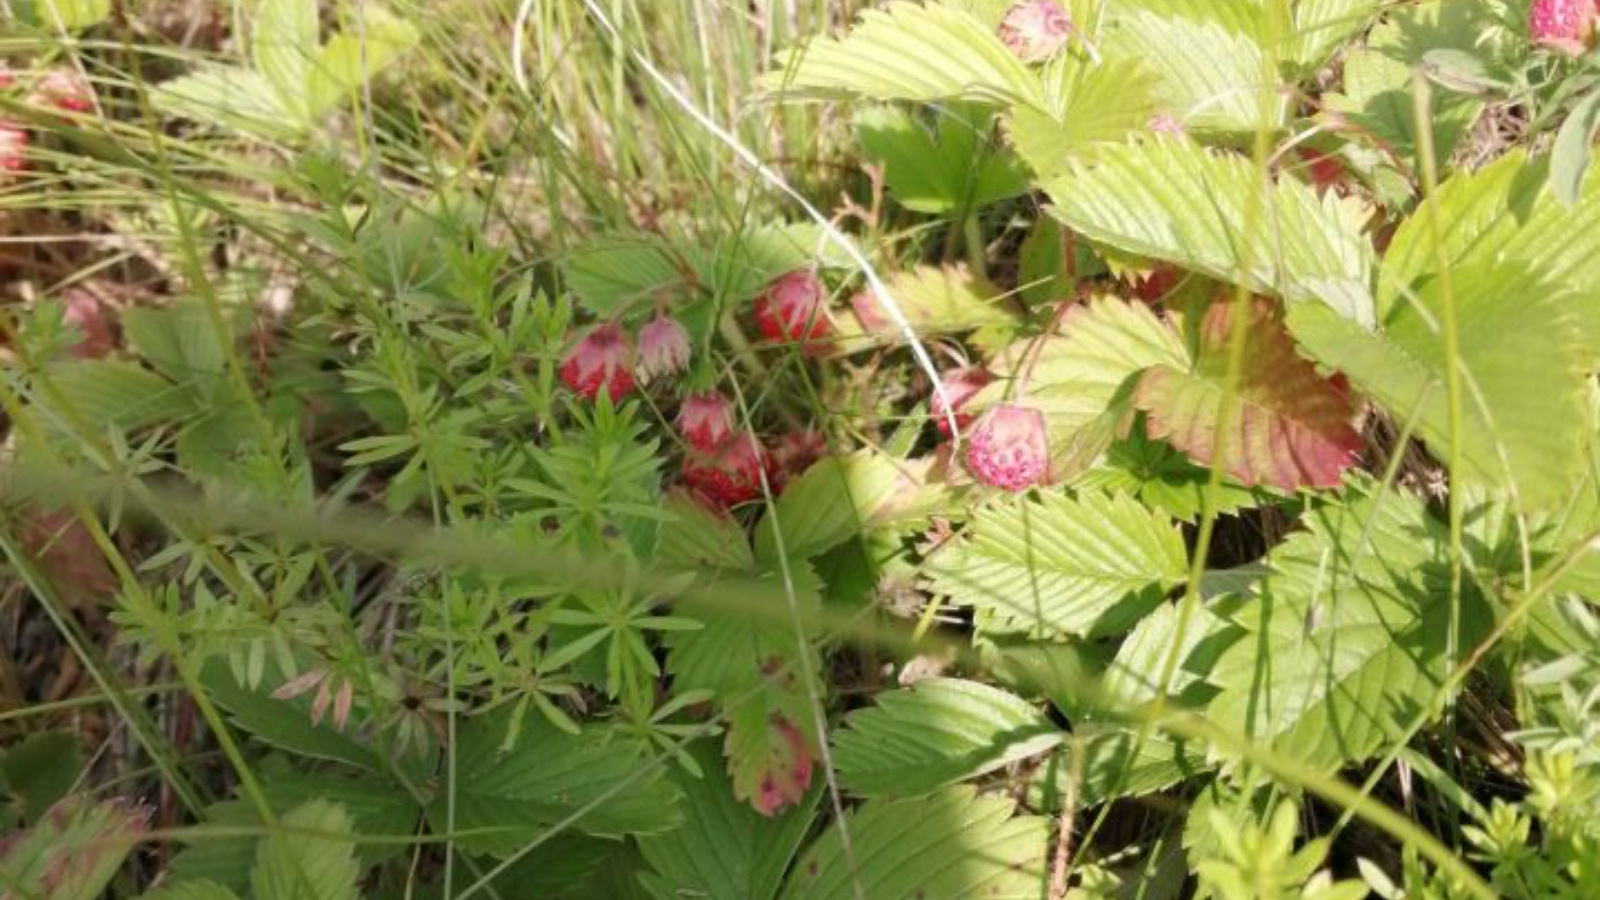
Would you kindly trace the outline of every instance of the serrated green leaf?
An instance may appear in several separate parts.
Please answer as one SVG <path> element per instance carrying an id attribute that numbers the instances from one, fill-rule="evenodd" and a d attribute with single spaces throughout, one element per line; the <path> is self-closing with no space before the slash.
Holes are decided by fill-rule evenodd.
<path id="1" fill-rule="evenodd" d="M 1582 296 L 1584 313 L 1600 296 L 1600 174 L 1590 171 L 1577 206 L 1569 209 L 1544 189 L 1548 181 L 1546 159 L 1531 160 L 1519 149 L 1473 173 L 1459 173 L 1446 180 L 1397 231 L 1386 256 L 1378 284 L 1378 313 L 1385 319 L 1402 305 L 1406 290 L 1417 290 L 1423 281 L 1436 276 L 1440 266 L 1475 270 L 1520 266 L 1539 281 Z M 1430 219 L 1436 221 L 1440 238 L 1436 253 Z"/>
<path id="2" fill-rule="evenodd" d="M 1249 9 L 1246 15 L 1233 15 L 1255 5 L 1250 3 L 1207 3 L 1203 11 L 1190 3 L 1143 4 L 1167 9 L 1124 7 L 1113 17 L 1105 45 L 1107 58 L 1140 60 L 1160 77 L 1160 99 L 1188 129 L 1246 132 L 1259 128 L 1276 129 L 1284 124 L 1287 102 L 1275 84 L 1263 84 L 1263 74 L 1269 71 L 1254 19 L 1259 19 L 1259 11 Z"/>
<path id="3" fill-rule="evenodd" d="M 1344 387 L 1320 376 L 1312 364 L 1299 356 L 1271 301 L 1250 299 L 1241 317 L 1230 302 L 1213 303 L 1198 323 L 1200 346 L 1192 369 L 1183 372 L 1161 364 L 1143 373 L 1132 403 L 1146 413 L 1148 433 L 1171 442 L 1202 466 L 1219 466 L 1242 485 L 1268 485 L 1285 490 L 1337 486 L 1364 443 L 1353 426 L 1355 410 Z M 1244 328 L 1242 362 L 1233 396 L 1236 401 L 1226 435 L 1218 432 L 1227 391 L 1228 359 L 1235 326 Z"/>
<path id="4" fill-rule="evenodd" d="M 950 7 L 895 0 L 885 8 L 864 10 L 859 21 L 843 39 L 817 38 L 794 52 L 758 81 L 761 90 L 784 95 L 858 96 L 880 100 L 930 101 L 956 99 L 1037 105 L 1043 99 L 1039 79 L 984 25 L 967 12 Z"/>
<path id="5" fill-rule="evenodd" d="M 237 900 L 237 895 L 227 887 L 210 880 L 196 879 L 173 882 L 164 882 L 160 887 L 141 895 L 141 900 Z"/>
<path id="6" fill-rule="evenodd" d="M 1124 641 L 1107 671 L 1102 687 L 1106 695 L 1120 703 L 1135 706 L 1155 699 L 1160 693 L 1160 675 L 1179 638 L 1180 610 L 1176 604 L 1164 603 L 1140 622 Z M 1210 696 L 1210 691 L 1202 690 L 1220 652 L 1238 635 L 1231 623 L 1209 604 L 1198 604 L 1184 629 L 1167 695 L 1187 705 Z"/>
<path id="7" fill-rule="evenodd" d="M 709 507 L 685 493 L 675 491 L 668 494 L 663 505 L 672 519 L 662 526 L 656 557 L 662 564 L 689 570 L 706 570 L 747 571 L 754 568 L 755 562 L 748 539 L 739 523 L 727 514 Z"/>
<path id="8" fill-rule="evenodd" d="M 1093 166 L 1079 164 L 1043 183 L 1055 203 L 1050 212 L 1086 237 L 1141 256 L 1168 261 L 1259 292 L 1280 294 L 1289 301 L 1320 301 L 1353 321 L 1370 325 L 1374 320 L 1369 286 L 1372 252 L 1357 211 L 1331 195 L 1320 198 L 1312 188 L 1292 179 L 1266 184 L 1250 161 L 1236 154 L 1210 150 L 1188 140 L 1160 138 L 1130 145 L 1103 148 Z M 1255 204 L 1256 234 L 1241 231 L 1251 204 Z"/>
<path id="9" fill-rule="evenodd" d="M 1063 734 L 1032 705 L 1010 693 L 977 682 L 945 678 L 929 678 L 909 689 L 879 693 L 875 706 L 853 712 L 834 739 L 833 758 L 842 786 L 864 797 L 907 797 L 926 793 L 1046 751 L 1061 741 Z"/>
<path id="10" fill-rule="evenodd" d="M 1126 438 L 1113 443 L 1107 450 L 1103 463 L 1070 483 L 1077 489 L 1127 494 L 1183 522 L 1195 523 L 1202 510 L 1209 481 L 1209 471 L 1194 464 L 1164 441 L 1150 440 L 1142 428 L 1134 427 Z M 1230 479 L 1224 479 L 1220 485 L 1217 498 L 1217 513 L 1228 514 L 1257 504 L 1260 499 L 1255 491 L 1241 486 Z"/>
<path id="11" fill-rule="evenodd" d="M 1563 502 L 1583 467 L 1582 447 L 1587 428 L 1584 381 L 1592 358 L 1574 313 L 1580 301 L 1513 262 L 1487 268 L 1478 263 L 1455 272 L 1452 281 L 1458 325 L 1458 370 L 1462 382 L 1461 478 L 1503 489 L 1525 511 Z M 1288 324 L 1305 348 L 1325 365 L 1345 373 L 1356 388 L 1381 403 L 1400 423 L 1413 422 L 1417 434 L 1439 458 L 1448 458 L 1451 437 L 1444 341 L 1439 329 L 1444 283 L 1436 280 L 1421 287 L 1416 302 L 1394 310 L 1383 334 L 1372 334 L 1310 306 L 1291 310 Z"/>
<path id="12" fill-rule="evenodd" d="M 989 611 L 1005 626 L 1041 635 L 1109 633 L 1128 627 L 1135 610 L 1122 602 L 1150 587 L 1169 588 L 1183 581 L 1187 571 L 1185 548 L 1177 529 L 1164 517 L 1145 509 L 1129 497 L 1086 493 L 1076 500 L 1052 492 L 1036 500 L 1013 500 L 979 509 L 961 540 L 932 555 L 924 569 L 935 591 L 961 604 Z"/>
<path id="13" fill-rule="evenodd" d="M 941 266 L 921 266 L 896 274 L 887 280 L 889 291 L 914 331 L 920 335 L 978 332 L 972 339 L 976 345 L 988 347 L 1008 342 L 1015 334 L 1019 321 L 1002 291 L 961 264 Z M 904 342 L 903 334 L 870 296 L 857 296 L 855 316 L 865 331 L 881 342 Z"/>
<path id="14" fill-rule="evenodd" d="M 785 487 L 774 508 L 783 546 L 790 558 L 805 559 L 818 556 L 868 529 L 885 527 L 898 521 L 916 520 L 925 514 L 929 498 L 938 495 L 920 484 L 925 465 L 890 458 L 870 451 L 860 451 L 847 457 L 825 457 Z M 769 514 L 756 529 L 755 551 L 757 558 L 771 563 L 778 558 L 778 540 Z"/>
<path id="15" fill-rule="evenodd" d="M 1123 143 L 1129 136 L 1146 132 L 1150 121 L 1162 108 L 1158 99 L 1159 77 L 1138 59 L 1112 59 L 1096 65 L 1072 55 L 1062 55 L 1051 61 L 1042 72 L 1047 101 L 1044 108 L 1016 107 L 1006 119 L 1006 132 L 1017 153 L 1042 179 L 1059 173 L 1072 159 L 1091 158 L 1101 145 Z"/>
<path id="16" fill-rule="evenodd" d="M 1048 821 L 1039 817 L 1013 815 L 1014 803 L 1004 797 L 980 796 L 970 789 L 956 787 L 910 801 L 871 800 L 846 815 L 852 853 L 846 855 L 836 823 L 803 855 L 782 895 L 785 900 L 855 900 L 859 895 L 879 900 L 1036 900 L 1044 877 Z"/>
<path id="17" fill-rule="evenodd" d="M 1074 776 L 1078 779 L 1076 796 L 1080 809 L 1124 797 L 1145 795 L 1171 786 L 1206 771 L 1207 765 L 1200 749 L 1158 732 L 1146 733 L 1141 743 L 1137 730 L 1096 724 L 1078 727 L 1073 739 L 1062 747 L 1046 772 L 1050 777 L 1038 779 L 1030 787 L 1030 795 L 1038 805 L 1045 806 L 1047 790 L 1053 791 L 1055 798 L 1061 798 Z M 1071 755 L 1081 753 L 1082 759 L 1075 763 Z"/>
<path id="18" fill-rule="evenodd" d="M 111 0 L 31 0 L 19 4 L 19 17 L 38 26 L 51 29 L 62 28 L 75 32 L 90 28 L 106 20 L 111 14 Z"/>
<path id="19" fill-rule="evenodd" d="M 81 747 L 75 734 L 63 731 L 44 731 L 23 738 L 0 755 L 0 790 L 15 806 L 16 817 L 28 822 L 37 822 L 47 809 L 68 793 L 79 776 L 82 763 Z M 12 820 L 0 815 L 0 823 L 8 824 Z"/>
<path id="20" fill-rule="evenodd" d="M 585 307 L 599 317 L 611 318 L 634 306 L 652 301 L 659 295 L 683 289 L 685 284 L 684 273 L 675 258 L 673 250 L 662 240 L 648 236 L 611 235 L 599 237 L 573 250 L 563 264 L 563 273 L 568 287 Z"/>
<path id="21" fill-rule="evenodd" d="M 687 750 L 700 764 L 705 776 L 697 779 L 679 771 L 673 776 L 684 796 L 685 826 L 669 832 L 637 838 L 640 851 L 653 871 L 640 876 L 646 887 L 658 900 L 678 900 L 689 895 L 710 900 L 771 900 L 779 889 L 783 876 L 813 820 L 821 789 L 815 787 L 803 802 L 770 819 L 735 800 L 729 780 L 720 772 L 720 761 L 713 744 L 702 740 Z"/>
<path id="22" fill-rule="evenodd" d="M 64 362 L 51 365 L 44 372 L 53 390 L 36 395 L 34 408 L 45 416 L 55 431 L 71 432 L 81 427 L 101 436 L 108 427 L 131 430 L 193 413 L 193 400 L 187 392 L 158 375 L 133 363 L 120 360 L 100 359 Z"/>
<path id="23" fill-rule="evenodd" d="M 355 856 L 349 817 L 341 806 L 322 800 L 313 800 L 290 811 L 279 820 L 283 830 L 268 834 L 258 845 L 255 864 L 250 877 L 253 900 L 358 900 L 357 883 L 360 872 Z"/>
<path id="24" fill-rule="evenodd" d="M 1304 69 L 1313 70 L 1322 66 L 1337 47 L 1364 31 L 1379 8 L 1383 0 L 1299 0 L 1293 7 L 1293 32 L 1287 46 L 1287 55 Z"/>
<path id="25" fill-rule="evenodd" d="M 251 60 L 255 71 L 264 77 L 273 90 L 278 106 L 299 121 L 307 118 L 305 88 L 310 67 L 320 48 L 317 0 L 256 0 L 251 21 Z"/>
<path id="26" fill-rule="evenodd" d="M 1309 530 L 1295 535 L 1268 555 L 1272 573 L 1257 583 L 1235 620 L 1247 633 L 1221 655 L 1209 678 L 1222 689 L 1207 709 L 1208 718 L 1308 765 L 1327 770 L 1366 758 L 1431 707 L 1451 665 L 1445 653 L 1450 607 L 1447 549 L 1442 527 L 1430 519 L 1420 501 L 1402 495 L 1386 494 L 1318 508 L 1305 519 Z M 1482 604 L 1470 590 L 1463 597 L 1461 647 L 1471 647 L 1488 621 Z"/>
<path id="27" fill-rule="evenodd" d="M 962 214 L 1028 191 L 1027 177 L 1013 157 L 994 142 L 993 112 L 972 105 L 951 103 L 940 107 L 929 122 L 907 109 L 891 106 L 869 107 L 855 114 L 854 131 L 865 156 L 882 167 L 890 195 L 910 210 L 935 215 Z"/>
<path id="28" fill-rule="evenodd" d="M 280 700 L 270 697 L 271 692 L 279 687 L 284 679 L 268 679 L 258 692 L 239 686 L 225 660 L 216 658 L 206 663 L 201 674 L 201 680 L 213 700 L 230 714 L 234 722 L 264 742 L 310 757 L 340 761 L 374 772 L 381 772 L 384 768 L 370 746 L 337 730 L 328 722 L 312 725 L 308 709 L 310 699 Z"/>
<path id="29" fill-rule="evenodd" d="M 513 747 L 503 750 L 510 717 L 497 712 L 474 718 L 460 729 L 456 754 L 455 829 L 485 831 L 458 839 L 458 846 L 503 857 L 555 824 L 584 811 L 569 827 L 597 837 L 668 830 L 680 824 L 679 791 L 665 777 L 664 767 L 647 768 L 654 756 L 644 742 L 593 726 L 576 735 L 568 734 L 536 715 L 525 718 Z M 444 796 L 438 796 L 427 810 L 434 828 L 443 830 L 448 820 Z M 630 783 L 626 790 L 616 790 L 622 781 Z"/>
<path id="30" fill-rule="evenodd" d="M 363 11 L 359 30 L 354 29 L 334 35 L 318 52 L 304 84 L 306 110 L 309 117 L 316 118 L 327 112 L 413 48 L 420 39 L 417 31 L 411 24 L 376 6 L 366 6 Z"/>
<path id="31" fill-rule="evenodd" d="M 151 94 L 156 106 L 169 114 L 202 123 L 236 129 L 254 135 L 271 139 L 289 139 L 297 133 L 300 125 L 281 107 L 270 83 L 258 72 L 238 67 L 215 65 L 200 65 L 187 74 L 161 83 Z"/>
<path id="32" fill-rule="evenodd" d="M 127 310 L 122 318 L 125 337 L 132 348 L 164 375 L 181 385 L 191 385 L 204 395 L 224 372 L 227 352 L 207 312 L 198 300 L 189 300 L 164 308 L 137 307 Z"/>

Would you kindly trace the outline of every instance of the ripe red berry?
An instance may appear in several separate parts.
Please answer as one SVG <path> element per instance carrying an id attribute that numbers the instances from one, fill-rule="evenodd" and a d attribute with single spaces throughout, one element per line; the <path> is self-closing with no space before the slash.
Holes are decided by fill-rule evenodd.
<path id="1" fill-rule="evenodd" d="M 605 323 L 596 326 L 572 348 L 560 369 L 560 375 L 569 388 L 586 399 L 593 400 L 603 388 L 614 403 L 635 387 L 632 373 L 634 350 L 626 334 L 614 323 Z"/>
<path id="2" fill-rule="evenodd" d="M 701 451 L 714 451 L 733 434 L 735 423 L 731 404 L 720 394 L 712 392 L 690 395 L 682 402 L 677 419 L 678 428 L 687 442 Z"/>
<path id="3" fill-rule="evenodd" d="M 1045 420 L 1042 413 L 1035 408 L 1012 404 L 1000 404 L 993 407 L 979 419 L 970 436 L 967 457 L 968 464 L 975 477 L 983 484 L 1018 493 L 1042 482 L 1046 476 L 1049 463 L 1049 446 Z"/>
<path id="4" fill-rule="evenodd" d="M 737 435 L 712 452 L 691 452 L 684 460 L 683 477 L 686 484 L 717 505 L 730 507 L 761 497 L 762 473 L 768 465 L 766 453 L 753 437 L 746 435 Z"/>
<path id="5" fill-rule="evenodd" d="M 28 132 L 18 124 L 7 120 L 0 119 L 0 173 L 23 171 L 27 164 L 26 152 L 29 141 Z"/>
<path id="6" fill-rule="evenodd" d="M 31 100 L 38 105 L 48 105 L 64 111 L 82 113 L 90 111 L 93 106 L 93 88 L 81 74 L 70 68 L 53 68 L 40 76 L 34 84 Z"/>
<path id="7" fill-rule="evenodd" d="M 1345 168 L 1336 155 L 1328 153 L 1309 147 L 1302 147 L 1297 149 L 1297 153 L 1306 166 L 1305 171 L 1312 185 L 1320 194 L 1345 183 Z"/>
<path id="8" fill-rule="evenodd" d="M 1067 12 L 1055 0 L 1026 0 L 1010 7 L 998 27 L 997 33 L 1003 43 L 1022 61 L 1030 63 L 1042 62 L 1055 54 L 1067 41 L 1074 29 Z"/>
<path id="9" fill-rule="evenodd" d="M 639 371 L 642 378 L 646 380 L 661 376 L 671 376 L 683 372 L 687 367 L 691 354 L 689 335 L 684 327 L 675 319 L 664 314 L 659 314 L 641 329 L 639 348 L 640 356 Z"/>
<path id="10" fill-rule="evenodd" d="M 827 295 L 826 289 L 813 271 L 797 270 L 775 279 L 755 300 L 755 316 L 758 327 L 768 339 L 786 342 L 805 342 L 809 350 L 814 340 L 828 334 L 829 324 L 822 311 Z"/>
<path id="11" fill-rule="evenodd" d="M 1600 4 L 1592 0 L 1534 0 L 1529 11 L 1529 35 L 1534 43 L 1571 56 L 1581 55 L 1593 45 L 1596 19 L 1600 16 Z"/>
<path id="12" fill-rule="evenodd" d="M 942 374 L 942 381 L 952 410 L 956 412 L 956 422 L 964 431 L 971 422 L 971 415 L 960 412 L 966 403 L 992 380 L 988 372 L 980 367 L 973 366 L 949 371 Z M 950 436 L 950 424 L 943 397 L 935 390 L 930 403 L 930 415 L 939 431 L 945 438 Z"/>

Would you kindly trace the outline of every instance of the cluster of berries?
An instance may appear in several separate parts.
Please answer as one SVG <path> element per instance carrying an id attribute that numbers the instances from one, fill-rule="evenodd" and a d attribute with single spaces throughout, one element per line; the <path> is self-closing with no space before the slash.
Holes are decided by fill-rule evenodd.
<path id="1" fill-rule="evenodd" d="M 93 88 L 76 70 L 59 67 L 45 71 L 33 79 L 27 95 L 27 102 L 31 105 L 73 113 L 86 113 L 93 108 Z M 0 116 L 0 175 L 20 171 L 26 167 L 26 152 L 30 140 L 29 131 L 20 123 Z M 11 71 L 0 68 L 0 92 L 11 91 L 18 81 Z"/>
<path id="2" fill-rule="evenodd" d="M 683 481 L 707 499 L 726 508 L 760 497 L 764 479 L 775 491 L 787 475 L 802 471 L 825 453 L 825 442 L 817 432 L 805 431 L 785 436 L 771 452 L 749 431 L 738 429 L 732 403 L 720 393 L 708 391 L 690 394 L 681 403 L 675 423 L 690 449 L 683 462 Z M 570 350 L 559 369 L 563 382 L 575 393 L 591 401 L 603 391 L 615 403 L 643 381 L 679 375 L 687 370 L 692 351 L 689 336 L 681 322 L 660 312 L 639 331 L 637 344 L 615 321 L 593 326 Z M 755 322 L 763 335 L 774 341 L 799 343 L 807 351 L 815 350 L 830 328 L 822 312 L 828 291 L 813 271 L 800 270 L 776 278 L 754 301 Z"/>
<path id="3" fill-rule="evenodd" d="M 1600 15 L 1600 0 L 1534 0 L 1529 9 L 1529 35 L 1533 42 L 1571 56 L 1579 56 L 1593 47 Z"/>

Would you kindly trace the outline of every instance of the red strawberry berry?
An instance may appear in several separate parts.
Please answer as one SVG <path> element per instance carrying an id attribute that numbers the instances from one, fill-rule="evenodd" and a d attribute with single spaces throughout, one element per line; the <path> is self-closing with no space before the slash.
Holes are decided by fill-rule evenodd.
<path id="1" fill-rule="evenodd" d="M 752 436 L 739 434 L 712 452 L 693 452 L 684 459 L 683 476 L 685 483 L 715 504 L 724 507 L 731 507 L 761 497 L 762 473 L 768 464 L 765 452 Z"/>
<path id="2" fill-rule="evenodd" d="M 686 369 L 691 355 L 689 335 L 684 327 L 675 319 L 664 314 L 659 314 L 641 329 L 639 349 L 640 353 L 639 371 L 642 378 L 648 380 L 656 377 L 677 375 Z"/>
<path id="3" fill-rule="evenodd" d="M 82 113 L 90 111 L 93 106 L 93 89 L 87 80 L 75 70 L 63 67 L 51 69 L 38 78 L 33 87 L 31 99 L 36 105 L 48 105 L 67 112 Z"/>
<path id="4" fill-rule="evenodd" d="M 8 120 L 0 119 L 0 174 L 21 171 L 26 168 L 27 160 L 26 152 L 29 141 L 29 133 L 18 124 Z"/>
<path id="5" fill-rule="evenodd" d="M 701 451 L 714 451 L 732 436 L 735 425 L 733 410 L 727 399 L 718 393 L 710 392 L 688 396 L 682 403 L 677 419 L 678 428 L 687 442 Z"/>
<path id="6" fill-rule="evenodd" d="M 943 373 L 942 380 L 951 407 L 956 413 L 956 422 L 961 429 L 965 430 L 972 420 L 971 415 L 962 413 L 962 409 L 968 401 L 991 381 L 989 373 L 980 367 L 973 366 L 954 370 Z M 943 397 L 935 390 L 930 403 L 930 414 L 942 436 L 950 437 L 950 424 Z"/>
<path id="7" fill-rule="evenodd" d="M 979 419 L 970 436 L 967 458 L 969 467 L 980 483 L 1018 493 L 1042 482 L 1046 476 L 1049 460 L 1049 447 L 1045 421 L 1041 412 L 1035 408 L 1012 404 L 998 404 Z"/>
<path id="8" fill-rule="evenodd" d="M 63 299 L 65 306 L 62 322 L 73 327 L 83 336 L 70 350 L 71 355 L 79 359 L 96 359 L 106 356 L 114 349 L 116 341 L 110 321 L 102 304 L 94 295 L 84 290 L 74 288 L 64 292 Z"/>
<path id="9" fill-rule="evenodd" d="M 605 323 L 595 327 L 571 349 L 560 369 L 560 375 L 569 388 L 586 399 L 594 400 L 603 388 L 614 403 L 635 387 L 632 373 L 634 350 L 626 334 L 614 323 Z"/>
<path id="10" fill-rule="evenodd" d="M 1581 55 L 1592 46 L 1595 33 L 1595 22 L 1600 13 L 1600 5 L 1593 0 L 1534 0 L 1529 11 L 1529 34 L 1534 43 L 1571 56 Z"/>
<path id="11" fill-rule="evenodd" d="M 755 316 L 758 327 L 769 340 L 785 342 L 804 342 L 810 347 L 812 341 L 827 334 L 829 330 L 828 320 L 821 314 L 827 295 L 826 288 L 811 270 L 796 270 L 774 280 L 755 300 Z"/>
<path id="12" fill-rule="evenodd" d="M 1306 172 L 1312 185 L 1321 193 L 1343 184 L 1345 179 L 1345 169 L 1337 156 L 1309 147 L 1302 147 L 1297 150 L 1298 155 L 1306 165 Z"/>
<path id="13" fill-rule="evenodd" d="M 1074 28 L 1066 11 L 1055 0 L 1026 0 L 1010 7 L 998 27 L 997 33 L 1003 43 L 1021 60 L 1028 63 L 1042 62 L 1057 53 L 1073 32 Z"/>

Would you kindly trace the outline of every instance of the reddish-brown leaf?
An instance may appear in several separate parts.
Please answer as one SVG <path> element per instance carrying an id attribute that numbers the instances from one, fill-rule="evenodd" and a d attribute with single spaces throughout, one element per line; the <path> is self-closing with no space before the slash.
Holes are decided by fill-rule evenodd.
<path id="1" fill-rule="evenodd" d="M 1238 406 L 1226 441 L 1217 441 L 1218 414 L 1223 400 L 1232 311 L 1232 303 L 1213 303 L 1201 320 L 1199 353 L 1190 372 L 1159 364 L 1144 372 L 1135 395 L 1134 404 L 1147 414 L 1150 435 L 1167 440 L 1201 464 L 1211 465 L 1221 449 L 1223 470 L 1244 485 L 1269 485 L 1284 489 L 1336 486 L 1360 449 L 1362 440 L 1353 426 L 1355 411 L 1343 378 L 1322 378 L 1312 364 L 1299 356 L 1273 302 L 1255 298 L 1245 312 L 1244 358 L 1237 391 Z"/>

